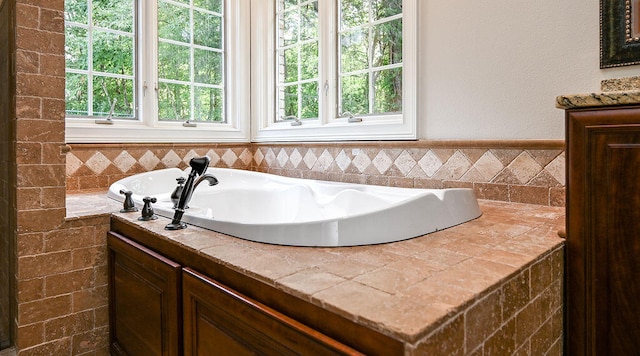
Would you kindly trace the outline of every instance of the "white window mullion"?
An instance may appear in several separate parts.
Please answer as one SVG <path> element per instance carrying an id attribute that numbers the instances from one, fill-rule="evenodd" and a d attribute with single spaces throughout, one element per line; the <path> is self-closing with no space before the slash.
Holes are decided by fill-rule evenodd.
<path id="1" fill-rule="evenodd" d="M 338 13 L 337 1 L 319 1 L 319 37 L 319 71 L 320 75 L 319 88 L 320 93 L 319 98 L 319 115 L 321 124 L 327 124 L 337 117 L 337 94 L 339 79 L 337 75 L 338 62 L 339 58 L 339 47 L 337 39 L 337 11 Z"/>
<path id="2" fill-rule="evenodd" d="M 222 82 L 225 89 L 225 96 L 224 111 L 227 117 L 226 129 L 230 132 L 237 132 L 243 141 L 250 141 L 250 135 L 251 103 L 250 98 L 252 91 L 251 74 L 251 34 L 252 28 L 251 23 L 246 19 L 252 19 L 251 12 L 250 0 L 237 0 L 235 1 L 226 1 L 224 6 L 225 26 L 223 41 L 223 46 L 225 53 L 223 60 L 225 75 Z M 227 31 L 232 23 L 237 26 L 234 31 Z"/>
<path id="3" fill-rule="evenodd" d="M 134 96 L 133 114 L 135 119 L 139 121 L 141 120 L 141 113 L 140 115 L 142 97 L 140 89 L 143 82 L 141 76 L 140 57 L 141 49 L 140 51 L 139 31 L 141 19 L 140 20 L 141 13 L 139 9 L 139 4 L 141 0 L 134 0 L 134 12 L 133 35 L 132 33 L 133 41 L 133 65 L 134 69 L 133 71 L 134 79 L 133 77 L 134 84 L 133 88 Z"/>
<path id="4" fill-rule="evenodd" d="M 368 74 L 368 89 L 369 93 L 368 98 L 369 109 L 369 113 L 374 113 L 374 106 L 375 90 L 373 70 L 374 45 L 373 42 L 373 25 L 368 27 Z M 369 22 L 371 25 L 372 16 L 370 6 L 369 17 Z"/>
<path id="5" fill-rule="evenodd" d="M 156 127 L 158 123 L 157 90 L 159 87 L 157 65 L 158 46 L 157 43 L 157 2 L 141 0 L 138 8 L 140 16 L 140 24 L 138 28 L 138 38 L 140 43 L 138 57 L 141 76 L 139 92 L 141 100 L 140 121 L 149 127 Z"/>
<path id="6" fill-rule="evenodd" d="M 190 116 L 195 119 L 195 58 L 194 39 L 195 35 L 194 33 L 195 29 L 193 0 L 189 0 L 189 14 L 190 22 L 189 26 L 190 32 L 189 46 L 190 66 L 189 84 L 190 98 Z"/>
<path id="7" fill-rule="evenodd" d="M 273 116 L 276 115 L 276 98 L 277 92 L 273 88 L 278 79 L 276 68 L 276 49 L 278 44 L 276 40 L 277 29 L 276 0 L 251 0 L 251 38 L 250 42 L 251 48 L 251 91 L 252 103 L 251 107 L 252 127 L 252 136 L 259 136 L 260 130 L 268 128 L 273 120 Z"/>
<path id="8" fill-rule="evenodd" d="M 375 97 L 373 81 L 374 81 L 373 72 L 373 56 L 374 58 L 373 31 L 374 26 L 372 23 L 373 17 L 371 4 L 368 8 L 368 23 L 367 27 L 368 29 L 367 33 L 368 55 L 368 71 L 367 75 L 368 79 L 368 99 L 369 113 L 373 113 L 374 105 L 374 97 Z"/>
<path id="9" fill-rule="evenodd" d="M 295 115 L 297 119 L 301 119 L 302 113 L 302 86 L 300 80 L 302 73 L 302 67 L 301 62 L 302 58 L 301 49 L 302 49 L 301 36 L 300 34 L 302 25 L 300 16 L 302 12 L 301 5 L 302 7 L 301 3 L 298 12 L 298 21 L 299 25 L 297 33 L 297 39 L 296 43 L 297 51 L 297 75 L 296 86 L 297 102 L 298 102 L 296 115 Z"/>
<path id="10" fill-rule="evenodd" d="M 87 30 L 88 42 L 87 50 L 88 54 L 88 61 L 87 66 L 88 72 L 87 81 L 88 101 L 88 109 L 87 107 L 88 116 L 93 116 L 93 95 L 90 93 L 93 93 L 93 39 L 93 11 L 92 0 L 87 0 L 87 20 L 88 26 Z"/>
<path id="11" fill-rule="evenodd" d="M 417 28 L 418 0 L 403 0 L 403 12 L 402 16 L 403 26 L 403 100 L 402 109 L 403 125 L 408 136 L 417 138 L 418 123 L 417 122 L 417 106 L 418 94 L 417 89 L 418 67 L 418 33 Z"/>

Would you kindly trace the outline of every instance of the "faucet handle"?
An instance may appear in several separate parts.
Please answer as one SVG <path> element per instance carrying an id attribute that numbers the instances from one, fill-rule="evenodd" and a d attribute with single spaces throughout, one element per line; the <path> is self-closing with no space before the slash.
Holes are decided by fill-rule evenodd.
<path id="1" fill-rule="evenodd" d="M 139 210 L 138 209 L 135 205 L 132 198 L 132 193 L 134 192 L 130 191 L 120 190 L 119 193 L 125 196 L 125 199 L 123 203 L 123 209 L 120 210 L 121 213 L 135 212 Z"/>
<path id="2" fill-rule="evenodd" d="M 152 205 L 151 207 L 151 203 L 156 203 L 157 199 L 154 197 L 150 197 L 146 196 L 148 197 L 143 198 L 144 205 L 142 211 L 142 215 L 137 219 L 141 221 L 146 221 L 155 220 L 159 217 L 155 214 Z"/>

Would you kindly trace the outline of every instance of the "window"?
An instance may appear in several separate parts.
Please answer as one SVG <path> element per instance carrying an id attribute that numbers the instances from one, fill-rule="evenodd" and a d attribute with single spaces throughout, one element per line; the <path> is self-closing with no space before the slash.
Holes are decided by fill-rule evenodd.
<path id="1" fill-rule="evenodd" d="M 248 141 L 249 99 L 245 93 L 249 87 L 249 21 L 249 0 L 65 0 L 67 137 L 68 142 L 141 142 Z"/>
<path id="2" fill-rule="evenodd" d="M 355 0 L 340 0 L 339 17 L 339 74 L 339 112 L 362 115 L 373 114 L 392 114 L 402 112 L 402 34 L 403 30 L 402 11 L 402 0 L 373 0 L 369 1 Z"/>
<path id="3" fill-rule="evenodd" d="M 417 134 L 415 112 L 416 74 L 416 0 L 263 0 L 253 2 L 252 54 L 254 110 L 253 140 L 258 141 L 383 139 L 415 139 Z"/>
<path id="4" fill-rule="evenodd" d="M 165 0 L 158 0 L 158 75 L 159 79 L 158 106 L 158 116 L 160 120 L 195 121 L 207 121 L 224 122 L 224 77 L 223 73 L 224 63 L 224 29 L 223 4 L 221 0 L 216 1 L 194 0 L 192 4 Z"/>
<path id="5" fill-rule="evenodd" d="M 276 121 L 296 119 L 317 119 L 319 115 L 318 105 L 319 72 L 318 63 L 319 35 L 318 12 L 318 1 L 305 1 L 301 3 L 278 0 L 276 37 L 277 41 L 275 52 L 277 63 L 277 78 L 276 89 L 278 103 Z"/>
<path id="6" fill-rule="evenodd" d="M 415 112 L 416 80 L 416 0 L 65 0 L 66 60 L 67 142 L 164 142 L 342 140 L 375 139 L 415 139 L 417 130 Z"/>
<path id="7" fill-rule="evenodd" d="M 133 0 L 93 0 L 93 7 L 88 9 L 86 1 L 65 1 L 66 39 L 66 109 L 67 115 L 79 117 L 105 117 L 111 112 L 115 118 L 134 118 L 136 102 L 134 93 L 136 64 L 135 59 L 136 38 L 135 33 L 135 9 Z"/>

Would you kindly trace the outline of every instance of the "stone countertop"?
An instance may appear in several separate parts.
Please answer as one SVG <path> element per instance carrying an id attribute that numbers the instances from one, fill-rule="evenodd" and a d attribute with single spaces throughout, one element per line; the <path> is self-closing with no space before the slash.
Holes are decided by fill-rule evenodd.
<path id="1" fill-rule="evenodd" d="M 103 216 L 110 213 L 119 211 L 122 207 L 122 203 L 118 202 L 107 197 L 105 190 L 87 190 L 83 191 L 69 192 L 66 195 L 66 220 L 88 218 L 99 216 Z"/>
<path id="2" fill-rule="evenodd" d="M 640 90 L 630 90 L 626 91 L 616 91 L 584 94 L 564 95 L 556 97 L 556 107 L 562 109 L 568 109 L 586 107 L 613 106 L 640 104 Z"/>
<path id="3" fill-rule="evenodd" d="M 640 104 L 640 76 L 607 79 L 601 80 L 601 92 L 597 93 L 566 95 L 556 97 L 556 107 L 563 109 L 579 108 L 584 107 L 612 106 Z"/>
<path id="4" fill-rule="evenodd" d="M 163 229 L 170 219 L 161 217 L 156 221 L 141 222 L 137 220 L 140 213 L 119 214 L 120 204 L 107 199 L 104 193 L 82 193 L 67 196 L 67 215 L 71 217 L 110 213 L 115 217 L 184 248 L 191 249 L 216 262 L 359 323 L 405 341 L 412 342 L 426 335 L 447 318 L 480 298 L 489 289 L 564 243 L 557 232 L 564 227 L 565 208 L 481 200 L 482 216 L 470 222 L 423 236 L 399 242 L 371 246 L 318 248 L 281 246 L 252 242 L 192 226 L 185 230 L 168 232 Z"/>

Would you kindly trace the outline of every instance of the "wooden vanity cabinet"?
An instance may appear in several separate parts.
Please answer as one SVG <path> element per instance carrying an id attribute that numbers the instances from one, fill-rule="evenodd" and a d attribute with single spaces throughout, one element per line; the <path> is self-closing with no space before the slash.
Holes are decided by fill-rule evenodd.
<path id="1" fill-rule="evenodd" d="M 566 110 L 567 145 L 567 207 L 566 284 L 565 355 L 640 355 L 640 106 Z"/>
<path id="2" fill-rule="evenodd" d="M 181 304 L 180 300 L 181 270 L 180 265 L 120 235 L 111 232 L 107 235 L 109 280 L 110 347 L 113 355 L 160 355 L 167 356 L 182 355 L 181 332 Z"/>
<path id="3" fill-rule="evenodd" d="M 313 355 L 359 355 L 362 354 L 302 324 L 203 275 L 186 267 L 183 272 L 184 351 L 186 355 L 285 355 L 290 354 Z"/>
<path id="4" fill-rule="evenodd" d="M 361 355 L 361 353 L 263 304 L 240 293 L 215 280 L 188 267 L 179 264 L 115 232 L 108 233 L 110 298 L 109 304 L 111 333 L 110 338 L 112 354 L 137 356 L 170 355 L 286 355 L 290 354 L 313 355 Z"/>

